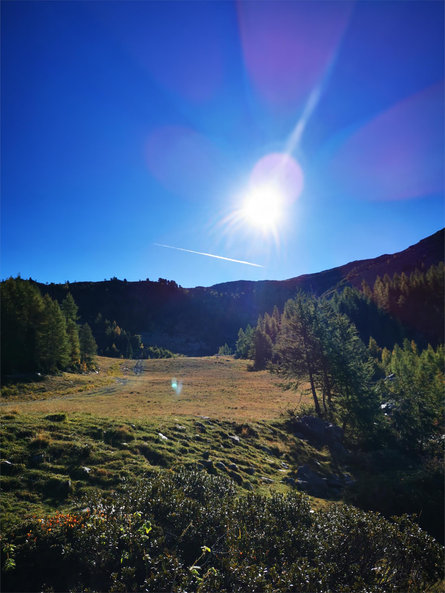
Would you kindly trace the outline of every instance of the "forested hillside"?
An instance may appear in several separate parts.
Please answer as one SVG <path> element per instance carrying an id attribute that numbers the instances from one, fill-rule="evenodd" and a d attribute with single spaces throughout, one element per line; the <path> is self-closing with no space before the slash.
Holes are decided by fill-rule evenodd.
<path id="1" fill-rule="evenodd" d="M 78 306 L 81 319 L 91 326 L 101 353 L 137 356 L 141 344 L 135 336 L 140 335 L 144 346 L 160 346 L 176 352 L 194 355 L 214 354 L 224 342 L 234 347 L 239 328 L 256 324 L 259 314 L 270 313 L 275 305 L 282 310 L 286 301 L 296 295 L 299 290 L 316 295 L 337 293 L 348 287 L 356 289 L 353 297 L 346 291 L 343 304 L 365 337 L 373 336 L 381 346 L 391 347 L 405 337 L 424 343 L 443 343 L 443 268 L 436 267 L 444 258 L 444 231 L 442 230 L 399 253 L 351 263 L 331 270 L 302 276 L 284 281 L 234 282 L 207 287 L 183 288 L 168 280 L 129 282 L 116 279 L 100 282 L 79 282 L 60 285 L 38 285 L 42 293 L 47 293 L 60 303 L 70 292 Z M 373 327 L 380 335 L 371 334 L 364 326 Z M 102 339 L 108 329 L 108 339 Z M 113 332 L 118 334 L 113 341 Z"/>

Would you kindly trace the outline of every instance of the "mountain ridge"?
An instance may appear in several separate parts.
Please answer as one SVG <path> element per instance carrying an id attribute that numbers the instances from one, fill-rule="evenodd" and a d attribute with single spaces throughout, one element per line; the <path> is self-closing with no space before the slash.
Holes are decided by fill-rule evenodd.
<path id="1" fill-rule="evenodd" d="M 445 244 L 444 227 L 438 231 L 403 250 L 390 254 L 383 254 L 374 258 L 369 258 L 361 260 L 357 260 L 318 272 L 308 273 L 282 280 L 245 281 L 245 280 L 218 283 L 209 287 L 211 289 L 218 289 L 239 284 L 247 285 L 277 283 L 294 284 L 303 284 L 310 279 L 320 278 L 324 275 L 331 275 L 338 274 L 341 279 L 349 281 L 352 286 L 360 289 L 361 283 L 353 282 L 355 269 L 361 270 L 366 266 L 372 264 L 375 269 L 380 264 L 386 263 L 390 260 L 402 260 L 399 264 L 384 272 L 391 276 L 395 273 L 411 273 L 415 268 L 426 267 L 438 263 L 436 254 L 442 252 L 442 260 L 445 256 Z M 374 273 L 368 273 L 366 277 L 362 277 L 368 284 L 376 280 L 379 270 Z M 415 256 L 415 262 L 408 261 L 408 256 L 418 251 Z M 425 257 L 419 257 L 420 252 L 423 252 Z"/>
<path id="2" fill-rule="evenodd" d="M 115 278 L 107 281 L 57 284 L 38 284 L 40 290 L 61 302 L 70 291 L 79 309 L 80 318 L 90 324 L 94 332 L 99 331 L 98 316 L 111 322 L 115 321 L 120 327 L 134 334 L 140 334 L 146 346 L 161 346 L 176 352 L 189 355 L 201 355 L 214 354 L 223 343 L 234 344 L 239 328 L 245 328 L 248 324 L 255 325 L 259 316 L 271 311 L 275 305 L 282 309 L 286 301 L 302 290 L 318 296 L 349 286 L 360 289 L 363 280 L 372 286 L 377 276 L 400 274 L 404 272 L 408 275 L 417 269 L 424 270 L 444 260 L 444 228 L 400 252 L 393 254 L 384 254 L 376 258 L 357 260 L 329 270 L 299 276 L 285 280 L 239 281 L 218 284 L 208 287 L 182 288 L 176 282 L 166 280 L 129 282 Z"/>

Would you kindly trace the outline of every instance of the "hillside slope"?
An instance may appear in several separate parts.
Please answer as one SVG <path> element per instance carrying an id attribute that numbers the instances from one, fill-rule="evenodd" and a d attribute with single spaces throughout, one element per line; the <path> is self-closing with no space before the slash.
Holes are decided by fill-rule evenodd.
<path id="1" fill-rule="evenodd" d="M 182 288 L 174 282 L 161 279 L 157 282 L 148 281 L 128 282 L 115 279 L 102 282 L 82 282 L 60 285 L 39 285 L 40 289 L 61 301 L 69 291 L 78 305 L 81 317 L 93 327 L 99 313 L 106 319 L 117 322 L 122 328 L 142 335 L 144 343 L 162 346 L 181 353 L 192 355 L 214 354 L 219 346 L 225 342 L 233 343 L 240 327 L 256 323 L 258 315 L 271 310 L 275 304 L 281 308 L 288 299 L 294 297 L 299 289 L 318 295 L 346 286 L 360 287 L 363 280 L 372 285 L 377 276 L 404 272 L 408 274 L 417 269 L 425 269 L 444 260 L 444 229 L 436 233 L 401 252 L 382 255 L 376 258 L 351 262 L 342 266 L 317 273 L 304 275 L 282 281 L 238 281 L 215 285 L 210 287 Z"/>

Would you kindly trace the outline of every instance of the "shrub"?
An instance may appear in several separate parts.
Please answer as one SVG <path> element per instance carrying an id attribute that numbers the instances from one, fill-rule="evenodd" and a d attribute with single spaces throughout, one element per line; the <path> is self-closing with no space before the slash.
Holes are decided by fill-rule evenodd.
<path id="1" fill-rule="evenodd" d="M 110 591 L 243 592 L 286 593 L 293 590 L 303 593 L 408 593 L 421 593 L 441 577 L 442 548 L 406 516 L 390 522 L 377 513 L 364 512 L 345 505 L 332 506 L 328 510 L 312 511 L 307 497 L 296 493 L 266 497 L 252 494 L 237 497 L 234 483 L 226 477 L 182 470 L 178 473 L 164 472 L 126 487 L 125 491 L 107 497 L 98 494 L 80 503 L 89 507 L 79 512 L 32 520 L 5 536 L 8 546 L 2 568 L 4 591 L 39 591 L 51 588 L 56 591 L 101 592 Z"/>

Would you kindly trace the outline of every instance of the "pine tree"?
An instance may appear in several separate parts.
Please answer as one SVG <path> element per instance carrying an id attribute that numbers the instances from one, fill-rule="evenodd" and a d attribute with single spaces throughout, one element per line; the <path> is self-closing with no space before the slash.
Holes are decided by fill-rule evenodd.
<path id="1" fill-rule="evenodd" d="M 72 297 L 71 293 L 68 293 L 64 300 L 63 300 L 61 304 L 61 308 L 67 320 L 70 319 L 76 323 L 78 319 L 78 307 L 75 302 L 73 297 Z"/>
<path id="2" fill-rule="evenodd" d="M 38 366 L 37 346 L 36 339 L 37 329 L 42 320 L 42 316 L 44 308 L 43 300 L 39 290 L 35 285 L 18 277 L 9 279 L 1 283 L 1 360 L 2 374 L 30 372 L 36 371 Z"/>
<path id="3" fill-rule="evenodd" d="M 38 366 L 43 372 L 53 372 L 66 368 L 69 363 L 69 344 L 67 335 L 65 318 L 58 303 L 51 299 L 50 295 L 44 295 L 43 300 L 44 306 L 42 320 L 37 329 L 37 344 Z"/>
<path id="4" fill-rule="evenodd" d="M 61 303 L 61 309 L 65 315 L 67 332 L 69 347 L 69 365 L 72 369 L 77 368 L 80 364 L 80 353 L 79 330 L 79 326 L 77 325 L 78 315 L 78 308 L 70 292 Z"/>
<path id="5" fill-rule="evenodd" d="M 80 363 L 80 350 L 79 329 L 76 323 L 70 318 L 66 322 L 66 328 L 68 340 L 69 348 L 69 366 L 73 369 L 79 367 Z"/>
<path id="6" fill-rule="evenodd" d="M 272 360 L 272 341 L 269 335 L 263 330 L 259 327 L 257 327 L 254 334 L 253 344 L 254 346 L 254 368 L 257 370 L 261 370 L 265 368 L 268 361 Z"/>
<path id="7" fill-rule="evenodd" d="M 331 304 L 326 301 L 319 302 L 313 298 L 300 296 L 294 301 L 290 301 L 286 304 L 281 323 L 281 329 L 277 344 L 277 349 L 281 370 L 290 379 L 305 380 L 309 382 L 315 408 L 317 415 L 322 416 L 320 398 L 323 406 L 323 414 L 342 422 L 346 426 L 368 433 L 379 413 L 378 399 L 372 388 L 373 367 L 367 349 L 359 337 L 356 329 L 346 316 L 336 313 Z"/>
<path id="8" fill-rule="evenodd" d="M 318 416 L 322 416 L 319 400 L 316 389 L 316 376 L 320 368 L 318 357 L 319 348 L 312 330 L 311 308 L 308 301 L 300 295 L 297 299 L 288 301 L 285 306 L 281 323 L 281 330 L 277 345 L 277 350 L 280 360 L 281 371 L 290 379 L 308 379 L 316 412 Z"/>
<path id="9" fill-rule="evenodd" d="M 84 323 L 80 328 L 79 334 L 80 348 L 81 361 L 86 364 L 89 368 L 92 364 L 97 351 L 97 345 L 94 338 L 90 327 L 88 323 Z"/>

